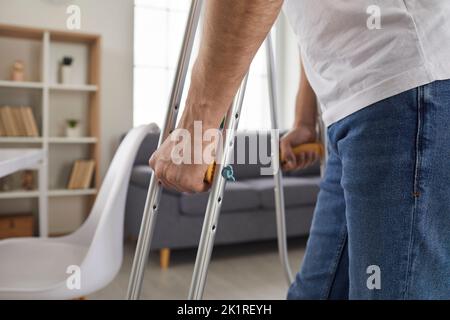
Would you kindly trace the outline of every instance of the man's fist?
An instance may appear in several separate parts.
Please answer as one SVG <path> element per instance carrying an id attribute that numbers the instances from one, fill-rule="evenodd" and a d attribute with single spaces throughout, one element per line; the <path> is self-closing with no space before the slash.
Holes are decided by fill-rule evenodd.
<path id="1" fill-rule="evenodd" d="M 315 128 L 304 126 L 299 127 L 291 129 L 288 133 L 283 136 L 280 141 L 280 152 L 281 157 L 284 161 L 282 164 L 282 169 L 288 171 L 305 168 L 309 166 L 319 159 L 319 155 L 312 151 L 307 152 L 303 152 L 297 155 L 293 153 L 293 148 L 299 145 L 314 142 L 316 141 L 316 133 Z"/>
<path id="2" fill-rule="evenodd" d="M 172 133 L 153 154 L 149 160 L 149 164 L 158 179 L 164 187 L 182 192 L 194 193 L 195 192 L 202 192 L 207 190 L 209 186 L 208 184 L 204 183 L 204 178 L 208 165 L 208 164 L 181 163 L 175 160 L 174 157 L 173 151 L 178 142 L 170 136 L 176 133 Z"/>

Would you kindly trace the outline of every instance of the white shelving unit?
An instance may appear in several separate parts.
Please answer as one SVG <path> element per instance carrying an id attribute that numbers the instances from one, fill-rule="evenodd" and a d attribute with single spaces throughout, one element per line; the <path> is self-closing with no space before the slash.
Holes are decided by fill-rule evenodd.
<path id="1" fill-rule="evenodd" d="M 49 137 L 48 141 L 52 144 L 96 144 L 99 140 L 95 137 L 84 137 L 76 138 L 56 137 Z"/>
<path id="2" fill-rule="evenodd" d="M 15 144 L 36 144 L 43 143 L 44 139 L 41 137 L 0 137 L 0 144 L 8 144 L 6 143 Z"/>
<path id="3" fill-rule="evenodd" d="M 39 196 L 39 192 L 37 191 L 10 191 L 6 192 L 1 192 L 0 195 L 0 199 L 19 199 L 34 198 L 38 198 Z"/>
<path id="4" fill-rule="evenodd" d="M 100 184 L 100 176 L 98 166 L 100 162 L 100 130 L 99 126 L 100 104 L 99 98 L 100 92 L 100 36 L 87 34 L 5 25 L 0 25 L 0 40 L 4 39 L 11 42 L 13 47 L 9 48 L 10 54 L 2 48 L 0 52 L 0 58 L 12 65 L 11 57 L 15 57 L 15 50 L 25 50 L 32 45 L 16 45 L 21 41 L 28 41 L 33 42 L 33 48 L 40 48 L 38 54 L 24 54 L 28 59 L 39 66 L 39 76 L 35 76 L 31 81 L 19 82 L 4 80 L 8 75 L 0 74 L 0 106 L 6 104 L 19 105 L 8 100 L 5 96 L 12 97 L 11 101 L 18 101 L 30 93 L 38 97 L 39 103 L 32 106 L 39 120 L 40 137 L 0 137 L 0 148 L 18 148 L 30 146 L 40 148 L 44 151 L 45 156 L 43 170 L 39 183 L 44 183 L 46 187 L 45 194 L 49 203 L 49 217 L 52 218 L 52 209 L 60 212 L 65 205 L 75 208 L 84 208 L 82 214 L 85 218 L 90 209 Z M 72 163 L 81 157 L 78 153 L 96 161 L 94 181 L 91 189 L 81 190 L 73 190 L 65 189 Z M 54 115 L 68 110 L 72 111 L 77 108 L 83 108 L 85 112 L 83 121 L 85 125 L 86 136 L 78 138 L 68 138 L 55 131 Z M 77 60 L 83 69 L 81 73 L 85 80 L 68 84 L 58 84 L 54 74 L 56 58 L 60 59 L 65 49 L 70 54 L 72 49 L 77 54 L 81 53 L 81 57 Z M 12 201 L 38 198 L 38 191 L 31 191 L 13 190 L 0 193 L 0 215 L 3 201 Z M 60 227 L 55 230 L 50 229 L 50 234 L 60 234 L 74 231 L 69 228 Z M 81 150 L 72 158 L 68 158 L 73 150 Z M 69 104 L 71 100 L 77 100 L 78 104 Z M 53 101 L 69 101 L 67 105 L 63 103 Z M 62 206 L 56 202 L 63 198 Z M 71 201 L 82 201 L 83 205 Z M 71 203 L 66 204 L 66 198 Z M 65 221 L 60 216 L 59 221 Z M 57 121 L 62 122 L 58 117 Z M 56 178 L 60 173 L 61 177 Z"/>
<path id="5" fill-rule="evenodd" d="M 50 190 L 49 193 L 48 193 L 50 197 L 61 197 L 80 196 L 95 195 L 98 191 L 95 189 L 72 190 L 62 189 L 58 190 Z"/>
<path id="6" fill-rule="evenodd" d="M 96 92 L 98 89 L 99 88 L 95 85 L 68 85 L 52 84 L 54 85 L 50 85 L 50 90 L 61 91 L 70 91 L 89 92 Z"/>
<path id="7" fill-rule="evenodd" d="M 0 80 L 0 87 L 6 88 L 10 88 L 29 89 L 43 89 L 44 87 L 44 83 L 38 82 L 17 82 L 4 80 Z"/>

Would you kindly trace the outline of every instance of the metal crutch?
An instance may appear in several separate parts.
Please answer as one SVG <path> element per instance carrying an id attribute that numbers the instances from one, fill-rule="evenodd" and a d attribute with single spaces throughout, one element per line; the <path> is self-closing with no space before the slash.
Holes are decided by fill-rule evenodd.
<path id="1" fill-rule="evenodd" d="M 214 243 L 215 235 L 219 218 L 220 212 L 226 180 L 222 172 L 230 162 L 230 158 L 232 154 L 235 134 L 239 121 L 248 78 L 248 72 L 243 81 L 231 107 L 227 114 L 224 127 L 225 131 L 225 138 L 223 152 L 221 161 L 216 165 L 215 172 L 206 210 L 199 246 L 197 253 L 191 285 L 188 298 L 190 300 L 197 300 L 202 299 L 207 275 L 208 268 Z"/>
<path id="2" fill-rule="evenodd" d="M 215 233 L 220 213 L 220 206 L 222 199 L 224 186 L 226 181 L 221 173 L 228 162 L 228 157 L 222 164 L 219 170 L 215 170 L 214 185 L 210 195 L 203 225 L 201 238 L 198 251 L 189 295 L 189 299 L 202 299 L 204 288 L 206 283 L 207 271 L 211 256 Z M 292 283 L 293 279 L 288 259 L 283 191 L 282 186 L 282 174 L 279 168 L 279 150 L 278 137 L 272 137 L 271 142 L 271 154 L 273 163 L 275 186 L 274 192 L 276 205 L 276 214 L 278 246 L 281 263 L 284 268 L 286 277 L 288 284 Z M 266 40 L 267 65 L 271 118 L 271 129 L 278 129 L 277 117 L 276 113 L 277 107 L 276 82 L 275 75 L 275 66 L 271 33 L 269 33 Z M 230 124 L 227 133 L 225 146 L 231 148 L 223 154 L 229 157 L 233 143 L 238 120 L 245 92 L 245 88 L 248 74 L 242 84 L 240 90 L 230 113 L 235 115 L 236 120 L 234 124 Z"/>
<path id="3" fill-rule="evenodd" d="M 287 246 L 287 240 L 285 206 L 282 179 L 284 178 L 280 169 L 280 159 L 278 137 L 272 136 L 271 143 L 271 153 L 274 172 L 274 191 L 276 214 L 277 236 L 279 257 L 284 270 L 285 276 L 289 286 L 294 280 L 289 262 Z M 272 37 L 270 32 L 265 42 L 266 46 L 266 58 L 268 78 L 271 127 L 273 132 L 279 128 L 277 113 L 278 106 L 276 83 L 276 70 Z M 326 140 L 325 129 L 319 115 L 318 126 L 320 139 L 323 145 L 326 145 Z M 324 173 L 327 154 L 325 147 L 324 158 L 321 164 L 321 177 Z"/>
<path id="4" fill-rule="evenodd" d="M 284 270 L 286 279 L 289 286 L 293 281 L 293 275 L 289 263 L 287 247 L 287 240 L 285 216 L 285 212 L 284 195 L 282 181 L 282 173 L 280 169 L 280 159 L 278 137 L 271 136 L 271 146 L 272 166 L 274 170 L 274 192 L 276 212 L 277 237 L 279 254 L 280 260 Z M 268 86 L 270 111 L 271 127 L 272 130 L 278 130 L 277 103 L 276 77 L 275 68 L 275 62 L 272 38 L 270 32 L 266 40 L 266 58 L 268 78 Z"/>
<path id="5" fill-rule="evenodd" d="M 245 89 L 248 77 L 248 73 L 243 82 L 231 109 L 227 116 L 227 128 L 225 146 L 223 157 L 220 167 L 215 169 L 214 183 L 209 197 L 198 250 L 189 295 L 189 299 L 197 300 L 202 298 L 206 282 L 207 273 L 213 247 L 215 234 L 220 213 L 220 209 L 226 180 L 222 175 L 222 171 L 229 161 L 229 157 L 233 146 L 235 134 L 245 93 Z M 287 255 L 286 234 L 286 228 L 284 216 L 284 201 L 281 182 L 281 172 L 274 165 L 275 193 L 277 220 L 277 225 L 278 245 L 281 261 L 284 267 L 287 279 L 290 285 L 292 278 L 292 274 L 290 269 Z M 277 129 L 275 75 L 275 70 L 271 35 L 269 34 L 266 40 L 267 63 L 271 118 L 272 129 Z M 272 142 L 272 162 L 279 164 L 278 137 L 274 139 L 272 135 L 271 144 Z"/>
<path id="6" fill-rule="evenodd" d="M 142 286 L 145 268 L 149 252 L 158 210 L 161 192 L 161 187 L 154 175 L 152 175 L 148 190 L 140 231 L 135 254 L 132 267 L 127 295 L 127 299 L 131 300 L 135 300 L 140 297 Z M 163 127 L 159 140 L 158 147 L 167 138 L 176 125 L 176 121 L 188 68 L 193 45 L 201 11 L 203 0 L 192 0 L 181 50 L 168 108 Z"/>

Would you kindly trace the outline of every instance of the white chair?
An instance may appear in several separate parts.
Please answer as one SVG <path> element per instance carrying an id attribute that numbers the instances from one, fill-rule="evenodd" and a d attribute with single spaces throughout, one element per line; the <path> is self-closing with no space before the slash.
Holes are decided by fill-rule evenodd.
<path id="1" fill-rule="evenodd" d="M 82 297 L 103 288 L 113 280 L 121 267 L 123 254 L 123 226 L 126 196 L 133 163 L 140 145 L 147 134 L 158 129 L 156 125 L 146 125 L 131 130 L 120 145 L 109 168 L 90 214 L 84 224 L 76 231 L 68 236 L 53 238 L 17 238 L 0 241 L 0 299 L 70 299 Z M 80 289 L 71 289 L 67 286 L 68 278 L 72 276 L 68 271 L 68 267 L 74 265 L 80 268 Z"/>

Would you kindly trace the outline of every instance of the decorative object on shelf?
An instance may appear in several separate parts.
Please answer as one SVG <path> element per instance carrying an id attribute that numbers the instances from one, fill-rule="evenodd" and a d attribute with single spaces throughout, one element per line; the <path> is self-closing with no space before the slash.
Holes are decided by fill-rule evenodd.
<path id="1" fill-rule="evenodd" d="M 95 160 L 77 160 L 74 164 L 68 185 L 68 189 L 89 189 L 91 185 L 95 167 Z"/>
<path id="2" fill-rule="evenodd" d="M 77 138 L 81 137 L 81 129 L 80 124 L 79 126 L 80 121 L 76 119 L 67 119 L 66 122 L 66 137 L 71 138 Z"/>
<path id="3" fill-rule="evenodd" d="M 25 81 L 24 68 L 24 64 L 22 61 L 18 60 L 13 64 L 11 74 L 11 80 L 13 81 L 22 82 L 20 81 Z"/>
<path id="4" fill-rule="evenodd" d="M 11 190 L 10 181 L 10 177 L 2 177 L 4 178 L 0 178 L 0 191 L 3 192 L 7 192 Z"/>
<path id="5" fill-rule="evenodd" d="M 29 191 L 33 190 L 35 189 L 34 182 L 34 176 L 33 171 L 29 170 L 27 170 L 23 172 L 21 176 L 22 183 L 21 184 L 23 189 Z"/>
<path id="6" fill-rule="evenodd" d="M 39 133 L 36 121 L 32 111 L 30 107 L 15 107 L 5 106 L 0 109 L 0 136 L 13 137 L 38 137 Z"/>
<path id="7" fill-rule="evenodd" d="M 62 59 L 62 60 L 60 68 L 60 83 L 63 84 L 70 84 L 72 79 L 72 70 L 73 58 L 71 57 L 67 56 Z"/>
<path id="8" fill-rule="evenodd" d="M 34 228 L 33 223 L 33 213 L 23 213 L 25 214 L 0 215 L 0 239 L 10 238 L 15 237 L 32 237 Z"/>

